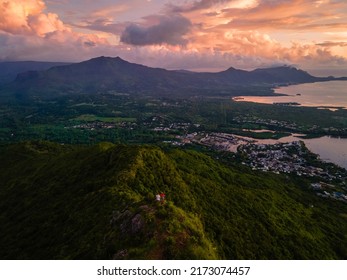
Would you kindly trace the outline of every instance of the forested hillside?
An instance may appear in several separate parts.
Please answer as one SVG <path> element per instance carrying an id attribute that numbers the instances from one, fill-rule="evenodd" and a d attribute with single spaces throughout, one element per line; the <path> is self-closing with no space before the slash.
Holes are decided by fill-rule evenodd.
<path id="1" fill-rule="evenodd" d="M 87 147 L 62 145 L 45 142 L 28 142 L 0 147 L 0 243 L 0 259 L 345 259 L 347 255 L 347 205 L 341 202 L 331 202 L 317 197 L 306 188 L 304 182 L 294 178 L 274 174 L 256 173 L 245 167 L 236 168 L 225 165 L 206 155 L 194 151 L 173 149 L 165 150 L 150 146 L 117 145 L 105 143 Z M 167 195 L 164 203 L 155 200 L 155 195 L 162 192 Z"/>

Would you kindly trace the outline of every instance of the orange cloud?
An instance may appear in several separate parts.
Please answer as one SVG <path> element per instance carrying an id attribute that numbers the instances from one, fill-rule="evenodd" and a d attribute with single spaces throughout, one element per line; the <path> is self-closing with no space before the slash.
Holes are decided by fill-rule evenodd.
<path id="1" fill-rule="evenodd" d="M 70 30 L 70 28 L 67 28 L 64 24 L 59 18 L 57 14 L 48 13 L 47 15 L 45 14 L 40 14 L 36 16 L 29 16 L 28 19 L 28 23 L 31 28 L 37 35 L 42 36 L 43 36 L 48 33 L 56 31 Z"/>
<path id="2" fill-rule="evenodd" d="M 0 29 L 7 32 L 14 34 L 30 33 L 31 29 L 27 21 L 28 16 L 32 15 L 32 16 L 40 14 L 45 7 L 44 1 L 36 1 L 30 0 L 23 3 L 23 1 L 15 0 L 8 1 L 0 0 Z"/>
<path id="3" fill-rule="evenodd" d="M 40 36 L 44 36 L 46 33 L 53 32 L 59 30 L 66 30 L 70 29 L 66 27 L 56 14 L 50 13 L 46 14 L 43 12 L 46 7 L 44 2 L 40 0 L 37 1 L 31 0 L 22 1 L 18 0 L 14 0 L 8 1 L 4 0 L 0 0 L 0 30 L 13 34 L 32 34 Z"/>
<path id="4" fill-rule="evenodd" d="M 218 52 L 253 57 L 262 58 L 265 60 L 281 61 L 284 63 L 296 63 L 305 62 L 311 60 L 318 64 L 343 60 L 344 58 L 334 55 L 330 49 L 331 46 L 336 46 L 331 43 L 329 44 L 305 44 L 297 42 L 292 42 L 290 46 L 284 46 L 279 42 L 273 39 L 269 35 L 255 31 L 250 31 L 230 30 L 222 34 L 218 33 L 206 33 L 196 37 L 189 47 L 198 51 L 203 52 L 207 50 L 212 50 Z M 347 46 L 340 42 L 338 46 Z"/>
<path id="5" fill-rule="evenodd" d="M 222 53 L 226 55 L 256 58 L 260 61 L 280 61 L 284 63 L 325 64 L 337 64 L 346 63 L 347 55 L 347 45 L 340 37 L 337 50 L 334 39 L 324 33 L 328 31 L 340 34 L 347 29 L 347 1 L 335 1 L 324 0 L 320 1 L 298 0 L 238 0 L 236 1 L 204 1 L 205 5 L 203 6 L 203 1 L 198 1 L 183 5 L 181 9 L 175 8 L 191 21 L 194 27 L 187 36 L 190 43 L 187 47 L 201 53 L 209 51 Z M 282 38 L 292 36 L 284 42 Z M 331 43 L 318 43 L 327 41 Z"/>
<path id="6" fill-rule="evenodd" d="M 228 1 L 223 5 L 217 4 L 209 6 L 204 12 L 193 10 L 182 11 L 183 14 L 187 15 L 192 22 L 200 23 L 204 26 L 213 27 L 219 26 L 222 28 L 230 28 L 247 30 L 252 29 L 260 30 L 265 29 L 270 30 L 274 29 L 297 30 L 316 28 L 337 28 L 342 29 L 346 27 L 347 1 L 322 1 L 300 0 L 280 0 L 276 1 L 268 0 L 237 0 L 235 1 Z M 220 1 L 211 1 L 215 3 Z"/>
<path id="7" fill-rule="evenodd" d="M 52 60 L 52 58 L 65 61 L 69 60 L 74 61 L 82 56 L 87 56 L 91 53 L 91 49 L 101 46 L 107 49 L 109 45 L 108 41 L 94 34 L 84 34 L 76 32 L 62 22 L 57 14 L 51 13 L 45 13 L 46 4 L 42 1 L 28 0 L 23 1 L 17 0 L 6 1 L 0 0 L 0 42 L 1 46 L 0 53 L 0 59 L 14 59 L 12 60 L 25 59 Z"/>
<path id="8" fill-rule="evenodd" d="M 92 13 L 90 16 L 90 17 L 95 18 L 114 18 L 116 14 L 117 15 L 130 9 L 129 5 L 125 4 L 117 4 L 119 5 L 105 7 L 92 12 Z"/>

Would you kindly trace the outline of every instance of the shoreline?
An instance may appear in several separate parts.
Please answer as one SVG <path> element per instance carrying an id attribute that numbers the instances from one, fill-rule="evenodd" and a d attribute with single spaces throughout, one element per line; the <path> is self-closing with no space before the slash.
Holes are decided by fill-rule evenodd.
<path id="1" fill-rule="evenodd" d="M 329 110 L 333 111 L 340 110 L 347 110 L 347 93 L 346 89 L 347 82 L 344 80 L 335 80 L 331 81 L 301 84 L 294 84 L 282 86 L 278 86 L 271 88 L 274 92 L 273 94 L 258 96 L 260 95 L 241 95 L 232 97 L 232 100 L 236 102 L 251 102 L 263 104 L 271 104 L 280 105 L 281 103 L 295 106 L 315 108 L 322 110 Z"/>

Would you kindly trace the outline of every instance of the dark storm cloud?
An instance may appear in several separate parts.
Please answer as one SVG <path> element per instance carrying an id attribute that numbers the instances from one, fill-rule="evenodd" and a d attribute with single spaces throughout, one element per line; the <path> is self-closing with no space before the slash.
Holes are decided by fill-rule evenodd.
<path id="1" fill-rule="evenodd" d="M 170 16 L 164 15 L 162 16 L 156 16 L 155 19 L 156 23 L 148 26 L 148 24 L 143 25 L 135 24 L 131 24 L 125 28 L 121 35 L 121 42 L 133 45 L 140 45 L 138 46 L 151 45 L 165 44 L 174 45 L 183 45 L 187 43 L 187 41 L 184 37 L 190 30 L 193 24 L 186 18 L 180 15 L 176 15 Z M 154 19 L 148 18 L 148 22 Z"/>
<path id="2" fill-rule="evenodd" d="M 96 45 L 96 43 L 91 41 L 88 41 L 84 42 L 84 45 L 88 47 L 95 47 Z"/>

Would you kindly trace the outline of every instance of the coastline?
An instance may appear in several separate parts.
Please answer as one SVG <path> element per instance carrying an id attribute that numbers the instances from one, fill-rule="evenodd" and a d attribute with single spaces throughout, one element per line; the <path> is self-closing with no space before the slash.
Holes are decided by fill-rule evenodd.
<path id="1" fill-rule="evenodd" d="M 283 86 L 273 88 L 275 94 L 264 96 L 237 96 L 232 98 L 233 101 L 240 102 L 252 102 L 265 104 L 284 103 L 291 103 L 301 107 L 312 107 L 329 110 L 336 110 L 347 109 L 347 81 L 343 80 L 334 80 L 332 81 L 316 82 L 312 83 L 294 84 Z"/>

